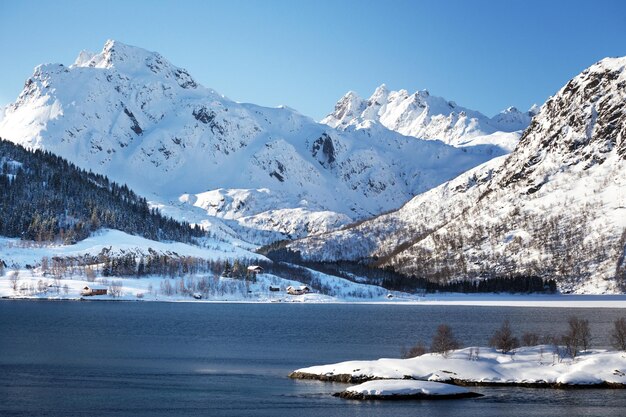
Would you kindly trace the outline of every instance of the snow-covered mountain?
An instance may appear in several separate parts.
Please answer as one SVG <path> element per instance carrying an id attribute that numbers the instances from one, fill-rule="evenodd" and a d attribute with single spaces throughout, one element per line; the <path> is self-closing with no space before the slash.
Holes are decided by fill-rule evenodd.
<path id="1" fill-rule="evenodd" d="M 0 121 L 0 136 L 28 147 L 48 150 L 86 168 L 128 185 L 151 200 L 165 212 L 195 223 L 216 224 L 215 215 L 229 225 L 220 224 L 222 234 L 250 230 L 246 237 L 259 241 L 287 236 L 296 237 L 329 230 L 354 220 L 399 207 L 410 198 L 504 152 L 498 147 L 490 144 L 460 149 L 435 141 L 416 140 L 392 131 L 377 123 L 366 121 L 356 129 L 338 130 L 316 122 L 287 107 L 271 108 L 235 102 L 200 84 L 185 70 L 170 63 L 161 55 L 115 41 L 107 41 L 101 53 L 81 52 L 73 65 L 49 64 L 38 66 L 15 102 L 7 107 Z"/>
<path id="2" fill-rule="evenodd" d="M 316 260 L 375 260 L 375 265 L 391 267 L 403 273 L 442 282 L 470 277 L 506 276 L 514 274 L 537 275 L 556 278 L 561 290 L 594 293 L 624 291 L 626 287 L 626 58 L 605 58 L 574 78 L 544 104 L 521 139 L 517 148 L 510 155 L 495 159 L 413 199 L 400 209 L 339 231 L 294 242 L 291 247 L 305 258 Z"/>
<path id="3" fill-rule="evenodd" d="M 373 121 L 401 134 L 418 138 L 439 140 L 455 146 L 464 146 L 488 143 L 499 145 L 508 150 L 513 150 L 521 134 L 538 110 L 535 105 L 528 112 L 521 112 L 514 107 L 510 107 L 492 118 L 488 117 L 477 111 L 465 108 L 443 98 L 430 95 L 427 89 L 410 94 L 405 90 L 391 91 L 383 84 L 377 88 L 369 99 L 363 99 L 354 92 L 350 91 L 338 101 L 333 112 L 321 121 L 332 127 L 345 130 L 361 126 L 364 122 Z"/>

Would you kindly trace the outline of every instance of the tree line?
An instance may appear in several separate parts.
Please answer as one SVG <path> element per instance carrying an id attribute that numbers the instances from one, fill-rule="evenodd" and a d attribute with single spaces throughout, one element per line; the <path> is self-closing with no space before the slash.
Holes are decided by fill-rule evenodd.
<path id="1" fill-rule="evenodd" d="M 495 293 L 499 292 L 516 293 L 555 293 L 557 289 L 556 280 L 549 278 L 543 278 L 537 275 L 510 274 L 500 275 L 484 274 L 480 276 L 466 279 L 458 279 L 453 281 L 441 280 L 435 280 L 430 277 L 419 276 L 414 274 L 408 275 L 398 271 L 391 267 L 377 267 L 371 264 L 351 261 L 320 262 L 303 260 L 299 252 L 294 251 L 286 247 L 287 241 L 280 241 L 260 248 L 258 252 L 263 254 L 278 263 L 287 263 L 294 264 L 353 281 L 356 277 L 365 278 L 367 283 L 381 286 L 389 290 L 408 292 L 422 292 L 426 293 L 447 292 L 472 293 Z"/>
<path id="2" fill-rule="evenodd" d="M 505 319 L 500 328 L 496 329 L 488 341 L 488 345 L 506 354 L 513 354 L 518 347 L 525 346 L 550 345 L 554 355 L 559 361 L 566 357 L 574 358 L 591 348 L 592 340 L 592 332 L 588 320 L 575 316 L 570 316 L 567 321 L 567 325 L 564 332 L 559 335 L 549 334 L 542 337 L 536 332 L 525 332 L 520 338 L 516 337 L 509 321 Z M 401 348 L 401 357 L 406 358 L 416 357 L 430 352 L 441 354 L 446 358 L 452 350 L 460 349 L 461 343 L 448 324 L 440 324 L 432 338 L 430 348 L 420 341 L 408 349 Z M 617 350 L 626 351 L 626 316 L 615 320 L 609 336 L 611 344 Z M 475 349 L 470 349 L 470 359 L 477 359 L 480 352 Z"/>
<path id="3" fill-rule="evenodd" d="M 100 228 L 110 228 L 154 240 L 170 240 L 189 242 L 194 238 L 203 236 L 205 232 L 198 226 L 191 227 L 187 222 L 179 222 L 163 215 L 158 210 L 150 208 L 145 198 L 138 196 L 126 186 L 111 181 L 105 176 L 81 169 L 64 159 L 49 152 L 40 150 L 30 151 L 18 145 L 0 138 L 0 235 L 38 241 L 62 241 L 66 243 L 73 243 L 88 237 L 90 233 Z"/>

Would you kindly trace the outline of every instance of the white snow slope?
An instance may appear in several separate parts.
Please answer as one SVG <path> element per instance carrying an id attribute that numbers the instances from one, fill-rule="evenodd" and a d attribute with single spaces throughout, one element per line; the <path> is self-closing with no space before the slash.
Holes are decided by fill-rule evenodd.
<path id="1" fill-rule="evenodd" d="M 626 286 L 626 100 L 626 58 L 603 59 L 573 79 L 544 104 L 521 139 L 517 148 L 508 156 L 495 159 L 411 200 L 401 209 L 339 231 L 294 242 L 291 247 L 309 260 L 354 260 L 375 259 L 380 266 L 390 266 L 399 271 L 440 281 L 499 275 L 527 274 L 555 278 L 560 289 L 565 292 L 596 293 L 622 292 Z"/>
<path id="2" fill-rule="evenodd" d="M 38 66 L 15 102 L 8 106 L 0 122 L 0 136 L 27 147 L 45 149 L 68 159 L 83 168 L 107 175 L 116 182 L 125 183 L 168 212 L 195 223 L 215 224 L 210 216 L 221 217 L 230 227 L 253 230 L 244 237 L 259 242 L 326 231 L 354 220 L 396 208 L 418 193 L 428 190 L 487 160 L 506 152 L 485 140 L 481 146 L 459 149 L 437 141 L 414 140 L 370 121 L 350 131 L 335 130 L 285 107 L 269 108 L 235 102 L 197 83 L 188 72 L 171 64 L 160 54 L 108 40 L 101 53 L 94 54 L 83 51 L 73 65 L 48 64 Z"/>
<path id="3" fill-rule="evenodd" d="M 448 397 L 461 396 L 470 393 L 466 388 L 448 384 L 429 381 L 403 380 L 375 380 L 365 382 L 361 384 L 350 386 L 345 389 L 345 393 L 361 396 L 365 398 L 387 398 L 415 396 L 431 397 L 444 396 Z"/>
<path id="4" fill-rule="evenodd" d="M 201 301 L 292 302 L 324 303 L 331 302 L 392 302 L 396 300 L 415 301 L 420 297 L 396 292 L 390 292 L 378 286 L 356 283 L 338 277 L 308 270 L 313 279 L 309 285 L 313 291 L 307 294 L 292 296 L 285 291 L 288 286 L 298 287 L 304 284 L 298 280 L 298 276 L 278 276 L 266 273 L 258 274 L 255 282 L 217 276 L 209 272 L 188 273 L 183 275 L 151 275 L 138 278 L 134 276 L 102 276 L 102 260 L 89 265 L 94 274 L 89 281 L 85 267 L 79 267 L 77 262 L 65 262 L 68 266 L 55 272 L 54 259 L 74 260 L 86 256 L 99 260 L 102 253 L 113 259 L 130 255 L 136 259 L 156 254 L 173 258 L 190 257 L 215 261 L 236 260 L 253 263 L 257 260 L 266 258 L 224 242 L 207 239 L 201 242 L 204 246 L 191 245 L 178 242 L 159 242 L 113 230 L 105 229 L 73 245 L 50 244 L 0 237 L 0 267 L 0 282 L 0 298 L 69 299 L 80 298 L 83 287 L 102 288 L 117 283 L 122 287 L 119 295 L 87 297 L 92 300 L 190 301 L 197 302 L 193 294 L 202 293 Z M 278 287 L 281 291 L 275 292 L 269 290 L 270 286 Z M 12 278 L 15 274 L 17 283 L 13 289 Z M 166 292 L 164 286 L 172 289 Z M 48 267 L 43 266 L 44 258 Z"/>
<path id="5" fill-rule="evenodd" d="M 528 127 L 532 118 L 539 110 L 535 105 L 528 111 L 523 113 L 513 107 L 508 108 L 491 119 L 479 112 L 462 107 L 441 97 L 431 96 L 426 89 L 410 95 L 406 90 L 390 91 L 384 84 L 377 88 L 369 99 L 363 99 L 354 92 L 350 91 L 338 101 L 333 112 L 321 121 L 332 127 L 345 130 L 359 128 L 364 123 L 373 121 L 401 134 L 426 139 L 436 139 L 455 146 L 464 146 L 489 143 L 500 146 L 510 151 L 515 147 L 522 131 Z"/>

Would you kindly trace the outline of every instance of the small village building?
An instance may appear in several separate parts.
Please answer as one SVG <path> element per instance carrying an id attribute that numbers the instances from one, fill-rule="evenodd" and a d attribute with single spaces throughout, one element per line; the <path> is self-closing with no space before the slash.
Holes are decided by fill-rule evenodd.
<path id="1" fill-rule="evenodd" d="M 99 288 L 90 288 L 89 286 L 85 286 L 81 292 L 82 297 L 83 296 L 92 296 L 103 295 L 107 295 L 107 289 Z"/>
<path id="2" fill-rule="evenodd" d="M 247 271 L 251 274 L 258 274 L 263 273 L 264 269 L 260 266 L 256 265 L 250 265 L 252 266 L 248 266 Z"/>
<path id="3" fill-rule="evenodd" d="M 302 295 L 307 293 L 310 292 L 310 288 L 307 286 L 301 286 L 297 288 L 295 288 L 292 286 L 288 286 L 286 289 L 287 293 L 291 295 Z"/>
<path id="4" fill-rule="evenodd" d="M 271 286 L 270 284 L 269 289 L 269 291 L 273 292 L 277 292 L 280 291 L 280 287 Z"/>

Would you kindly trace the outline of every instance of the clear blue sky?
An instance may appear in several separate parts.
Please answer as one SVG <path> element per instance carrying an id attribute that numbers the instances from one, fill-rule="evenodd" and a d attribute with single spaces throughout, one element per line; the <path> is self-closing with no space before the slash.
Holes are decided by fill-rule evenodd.
<path id="1" fill-rule="evenodd" d="M 90 1 L 22 1 L 0 0 L 0 105 L 13 101 L 36 65 L 47 62 L 72 63 L 81 49 L 100 51 L 106 39 L 113 39 L 159 52 L 176 65 L 186 68 L 200 83 L 236 100 L 271 106 L 285 104 L 317 119 L 331 111 L 336 100 L 351 89 L 366 97 L 382 82 L 392 89 L 422 89 L 491 115 L 512 104 L 524 110 L 534 103 L 542 103 L 574 75 L 604 56 L 626 56 L 626 2 L 617 0 L 571 1 L 526 0 L 520 1 L 303 1 L 120 1 L 112 0 Z"/>

